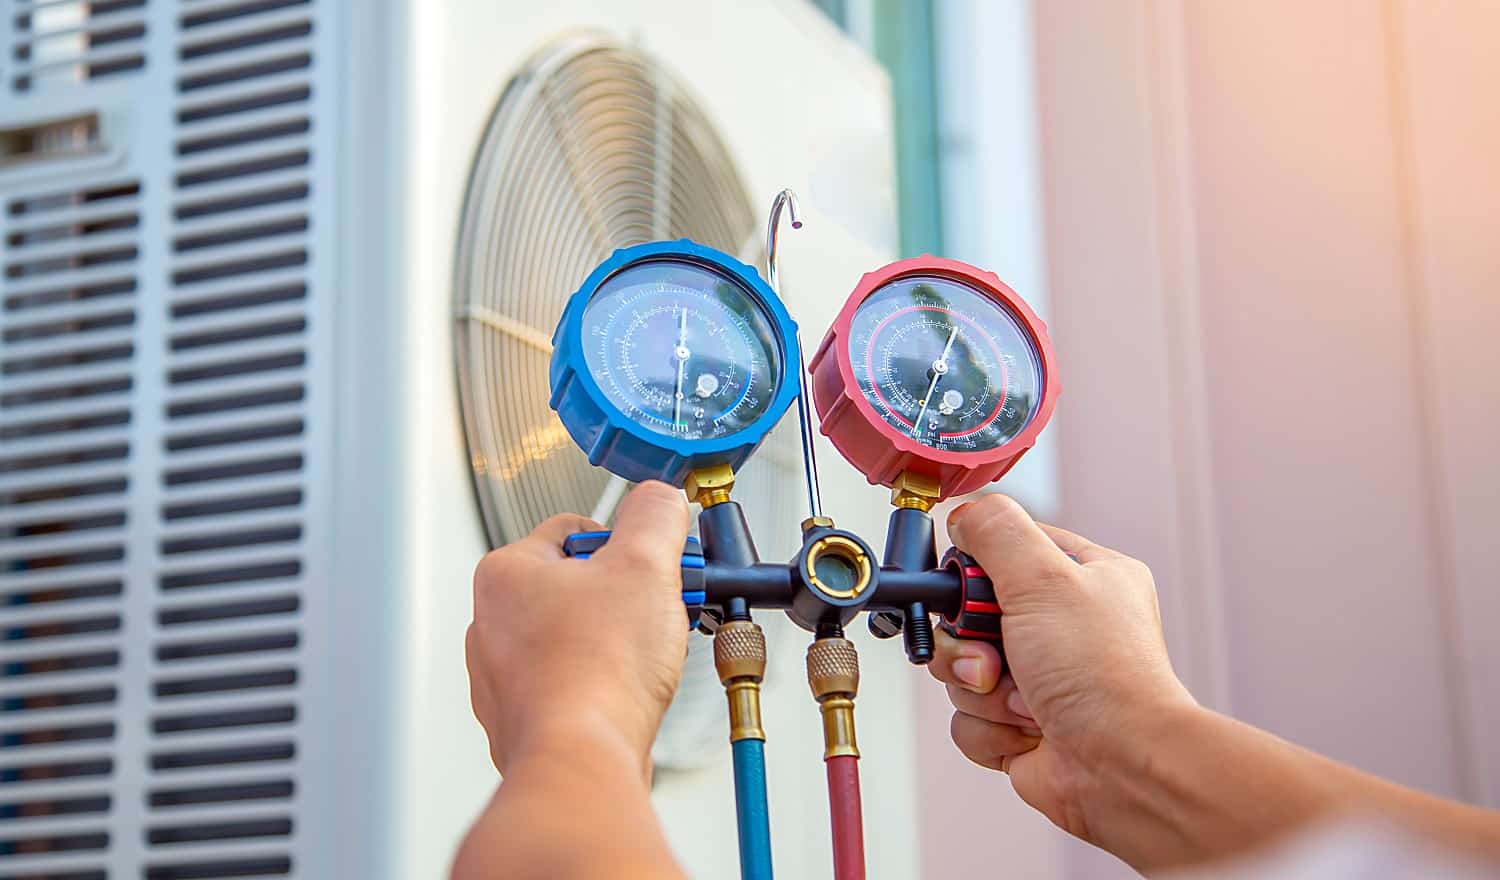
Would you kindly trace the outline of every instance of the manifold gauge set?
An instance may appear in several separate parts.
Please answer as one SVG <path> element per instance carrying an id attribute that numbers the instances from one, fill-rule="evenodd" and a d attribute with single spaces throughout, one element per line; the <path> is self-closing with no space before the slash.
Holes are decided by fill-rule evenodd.
<path id="1" fill-rule="evenodd" d="M 766 664 L 765 637 L 749 612 L 779 608 L 813 636 L 807 654 L 808 680 L 822 715 L 836 878 L 865 876 L 853 707 L 859 682 L 858 656 L 843 630 L 863 611 L 875 636 L 902 639 L 909 661 L 922 665 L 933 658 L 933 617 L 952 636 L 1001 644 L 1000 610 L 990 581 L 976 561 L 951 548 L 939 558 L 930 510 L 935 503 L 997 481 L 1033 444 L 1051 415 L 1060 388 L 1046 328 L 1022 299 L 994 275 L 954 260 L 924 256 L 877 268 L 860 279 L 809 361 L 804 358 L 796 324 L 777 293 L 777 230 L 783 212 L 798 226 L 796 197 L 784 190 L 773 205 L 767 231 L 767 273 L 692 241 L 654 242 L 621 249 L 594 270 L 568 302 L 553 338 L 550 405 L 591 462 L 628 481 L 660 480 L 682 488 L 700 506 L 698 537 L 682 548 L 683 597 L 688 624 L 714 639 L 715 665 L 728 695 L 742 877 L 772 877 L 759 690 Z M 789 561 L 762 561 L 733 491 L 735 474 L 793 405 L 798 406 L 810 509 L 797 554 Z M 822 514 L 811 436 L 815 411 L 823 435 L 869 482 L 891 488 L 892 509 L 882 555 Z M 608 531 L 570 535 L 563 550 L 584 559 L 608 541 Z"/>

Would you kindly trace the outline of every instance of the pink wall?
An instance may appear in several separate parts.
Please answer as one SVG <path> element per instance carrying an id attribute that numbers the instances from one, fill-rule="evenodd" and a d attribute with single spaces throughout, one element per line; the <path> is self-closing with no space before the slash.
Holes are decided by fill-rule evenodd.
<path id="1" fill-rule="evenodd" d="M 1066 386 L 1057 417 L 1065 525 L 1147 560 L 1156 572 L 1178 671 L 1204 702 L 1356 765 L 1440 794 L 1500 805 L 1500 765 L 1489 732 L 1500 728 L 1500 579 L 1490 561 L 1500 527 L 1500 467 L 1493 455 L 1500 417 L 1500 7 L 1477 3 L 1371 2 L 1050 2 L 1034 4 L 1053 329 Z M 940 785 L 959 792 L 929 817 L 925 838 L 929 876 L 1000 875 L 1007 851 L 1034 877 L 1113 877 L 1128 871 L 1035 825 L 998 781 L 941 747 L 942 725 L 922 722 L 930 803 Z M 988 852 L 949 846 L 960 837 L 996 841 Z M 926 719 L 939 712 L 940 696 L 925 688 Z"/>

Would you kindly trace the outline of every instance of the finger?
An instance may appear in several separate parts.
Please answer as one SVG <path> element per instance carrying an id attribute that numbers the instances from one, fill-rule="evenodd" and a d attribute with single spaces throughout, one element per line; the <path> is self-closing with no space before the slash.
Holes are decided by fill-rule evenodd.
<path id="1" fill-rule="evenodd" d="M 993 644 L 975 640 L 957 639 L 938 627 L 935 631 L 935 651 L 933 659 L 928 665 L 930 673 L 938 680 L 951 686 L 958 686 L 977 694 L 989 694 L 1001 679 L 1002 662 L 999 652 Z"/>
<path id="2" fill-rule="evenodd" d="M 680 491 L 660 482 L 648 481 L 635 486 L 622 500 L 616 512 L 614 528 L 608 543 L 595 554 L 595 558 L 611 558 L 650 562 L 676 569 L 679 565 L 689 527 L 689 512 L 685 498 Z"/>
<path id="3" fill-rule="evenodd" d="M 995 723 L 1014 726 L 1033 736 L 1041 736 L 1041 731 L 1036 722 L 1029 714 L 1021 714 L 1016 708 L 1026 709 L 1025 704 L 1021 701 L 1012 681 L 1007 678 L 993 693 L 981 695 L 973 693 L 953 685 L 947 685 L 947 693 L 951 704 L 961 713 Z"/>
<path id="4" fill-rule="evenodd" d="M 1006 759 L 1029 752 L 1041 743 L 1041 737 L 1030 736 L 1013 726 L 994 723 L 956 711 L 950 723 L 950 734 L 955 744 L 963 754 L 973 762 L 994 770 L 1004 770 Z"/>
<path id="5" fill-rule="evenodd" d="M 949 516 L 948 529 L 955 546 L 974 557 L 985 570 L 994 585 L 997 600 L 1003 609 L 1012 601 L 1024 599 L 1038 590 L 1051 591 L 1055 583 L 1071 575 L 1078 567 L 1017 502 L 1005 495 L 992 494 L 958 508 Z"/>
<path id="6" fill-rule="evenodd" d="M 548 560 L 563 558 L 562 544 L 569 535 L 580 532 L 600 531 L 606 527 L 591 519 L 574 513 L 565 513 L 556 515 L 542 522 L 527 536 L 514 544 L 516 551 L 536 558 Z"/>
<path id="7" fill-rule="evenodd" d="M 1058 547 L 1084 564 L 1110 559 L 1120 558 L 1124 555 L 1111 549 L 1095 544 L 1087 539 L 1070 531 L 1044 523 L 1036 523 Z"/>

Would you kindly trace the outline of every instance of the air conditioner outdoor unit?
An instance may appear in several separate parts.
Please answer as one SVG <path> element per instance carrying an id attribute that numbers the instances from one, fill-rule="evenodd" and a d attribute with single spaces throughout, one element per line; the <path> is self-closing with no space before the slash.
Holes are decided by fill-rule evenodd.
<path id="1" fill-rule="evenodd" d="M 807 227 L 783 240 L 785 296 L 813 346 L 860 274 L 895 255 L 888 85 L 871 61 L 800 0 L 553 0 L 544 4 L 470 0 L 0 0 L 0 652 L 0 876 L 11 878 L 437 878 L 496 779 L 468 706 L 462 644 L 476 559 L 547 514 L 572 508 L 607 516 L 622 487 L 586 467 L 545 409 L 546 344 L 562 300 L 614 246 L 684 235 L 758 261 L 768 199 L 784 185 L 801 192 Z M 673 844 L 694 877 L 732 876 L 733 814 L 721 691 L 696 659 L 658 747 L 656 798 Z M 775 655 L 766 699 L 772 818 L 783 876 L 816 876 L 829 866 L 818 717 L 800 674 L 803 638 L 770 619 Z M 874 876 L 913 877 L 908 675 L 898 649 L 866 650 L 867 688 L 861 697 L 869 851 Z M 739 492 L 770 557 L 790 554 L 803 510 L 794 418 L 744 473 Z M 882 496 L 823 446 L 824 499 L 841 524 L 873 537 L 883 532 Z"/>

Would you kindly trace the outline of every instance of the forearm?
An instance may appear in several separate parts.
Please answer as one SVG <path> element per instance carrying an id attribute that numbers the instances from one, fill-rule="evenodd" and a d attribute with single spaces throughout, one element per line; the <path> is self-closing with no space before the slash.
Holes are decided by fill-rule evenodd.
<path id="1" fill-rule="evenodd" d="M 468 834 L 457 856 L 452 873 L 454 880 L 487 880 L 491 878 L 560 878 L 567 880 L 610 877 L 675 878 L 684 876 L 672 857 L 649 800 L 649 782 L 635 758 L 605 742 L 589 741 L 567 748 L 547 748 L 518 760 Z"/>
<path id="2" fill-rule="evenodd" d="M 1116 739 L 1120 753 L 1099 763 L 1105 769 L 1085 783 L 1084 818 L 1095 841 L 1142 871 L 1180 867 L 1234 856 L 1320 820 L 1345 815 L 1376 815 L 1445 843 L 1500 856 L 1500 814 L 1431 797 L 1345 766 L 1224 716 L 1193 707 L 1145 722 L 1142 729 Z"/>

